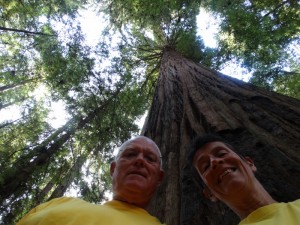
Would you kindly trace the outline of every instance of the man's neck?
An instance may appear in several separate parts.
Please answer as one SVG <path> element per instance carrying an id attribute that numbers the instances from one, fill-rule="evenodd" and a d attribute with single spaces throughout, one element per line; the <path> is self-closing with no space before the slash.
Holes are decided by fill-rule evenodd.
<path id="1" fill-rule="evenodd" d="M 115 200 L 123 202 L 127 204 L 133 205 L 137 207 L 141 208 L 145 210 L 147 209 L 148 203 L 140 202 L 138 198 L 137 200 L 133 199 L 127 200 L 127 199 L 117 196 L 114 195 L 113 198 L 113 200 Z"/>

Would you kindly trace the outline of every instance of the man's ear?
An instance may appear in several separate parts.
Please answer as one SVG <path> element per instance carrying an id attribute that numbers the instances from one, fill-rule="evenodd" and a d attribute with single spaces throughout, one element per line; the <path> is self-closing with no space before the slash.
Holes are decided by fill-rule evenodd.
<path id="1" fill-rule="evenodd" d="M 115 170 L 116 164 L 116 163 L 114 160 L 110 165 L 110 174 L 112 177 Z"/>
<path id="2" fill-rule="evenodd" d="M 255 173 L 257 170 L 256 166 L 255 166 L 253 161 L 249 156 L 245 156 L 247 157 L 244 157 L 246 162 L 250 167 L 253 172 Z"/>
<path id="3" fill-rule="evenodd" d="M 218 201 L 217 197 L 213 194 L 211 192 L 207 187 L 204 187 L 203 192 L 204 196 L 209 199 L 213 202 L 217 202 Z"/>

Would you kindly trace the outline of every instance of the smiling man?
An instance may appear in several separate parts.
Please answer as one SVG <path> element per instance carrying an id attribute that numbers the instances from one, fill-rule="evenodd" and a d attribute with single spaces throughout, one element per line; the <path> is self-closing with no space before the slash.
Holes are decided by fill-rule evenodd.
<path id="1" fill-rule="evenodd" d="M 157 218 L 150 215 L 146 210 L 147 205 L 149 204 L 152 197 L 163 178 L 164 174 L 162 167 L 161 154 L 156 144 L 149 138 L 142 136 L 138 136 L 129 140 L 122 144 L 116 157 L 115 161 L 111 163 L 110 172 L 112 177 L 113 195 L 113 200 L 100 205 L 92 204 L 77 198 L 71 198 L 65 197 L 54 199 L 39 206 L 30 211 L 24 218 L 19 221 L 17 225 L 33 225 L 37 224 L 42 225 L 90 225 L 94 224 L 101 225 L 127 225 L 159 225 L 161 224 Z"/>
<path id="2" fill-rule="evenodd" d="M 162 181 L 164 174 L 161 168 L 162 168 L 161 154 L 156 144 L 151 140 L 142 136 L 140 136 L 132 140 L 126 142 L 121 146 L 115 161 L 111 165 L 110 173 L 111 172 L 113 187 L 113 199 L 120 201 L 127 202 L 145 209 L 149 203 L 158 185 Z"/>
<path id="3" fill-rule="evenodd" d="M 257 169 L 250 157 L 241 157 L 237 151 L 230 143 L 215 135 L 209 134 L 195 138 L 191 146 L 191 150 L 189 155 L 189 159 L 196 173 L 194 177 L 203 188 L 203 195 L 213 201 L 222 201 L 234 211 L 241 219 L 240 225 L 252 224 L 263 225 L 280 225 L 284 224 L 295 225 L 300 223 L 300 200 L 287 203 L 279 203 L 274 200 L 256 178 L 254 174 Z"/>

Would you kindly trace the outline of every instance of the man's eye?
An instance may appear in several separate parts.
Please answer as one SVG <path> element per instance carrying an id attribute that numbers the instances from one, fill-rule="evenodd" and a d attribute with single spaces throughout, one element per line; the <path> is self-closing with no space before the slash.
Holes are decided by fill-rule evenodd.
<path id="1" fill-rule="evenodd" d="M 126 158 L 131 158 L 136 156 L 137 154 L 134 152 L 127 152 L 129 153 L 125 153 L 123 156 Z"/>
<path id="2" fill-rule="evenodd" d="M 144 157 L 146 158 L 145 159 L 149 162 L 153 163 L 157 161 L 155 156 L 149 155 L 148 155 Z"/>

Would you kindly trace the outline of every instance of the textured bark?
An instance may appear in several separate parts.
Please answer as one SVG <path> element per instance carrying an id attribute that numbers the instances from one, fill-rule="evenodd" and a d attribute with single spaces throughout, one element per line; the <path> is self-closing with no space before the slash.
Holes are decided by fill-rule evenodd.
<path id="1" fill-rule="evenodd" d="M 191 178 L 190 166 L 186 159 L 190 142 L 198 134 L 203 134 L 209 132 L 217 132 L 222 136 L 235 143 L 241 150 L 243 154 L 252 157 L 258 169 L 257 177 L 276 200 L 281 201 L 289 201 L 300 197 L 300 101 L 295 99 L 262 89 L 206 68 L 183 57 L 174 51 L 166 49 L 163 56 L 155 96 L 147 120 L 141 133 L 155 140 L 162 152 L 166 177 L 150 207 L 151 212 L 169 225 L 182 225 L 221 224 L 226 225 L 238 223 L 239 219 L 228 207 L 221 203 L 212 203 L 201 195 L 201 190 L 194 183 Z"/>

